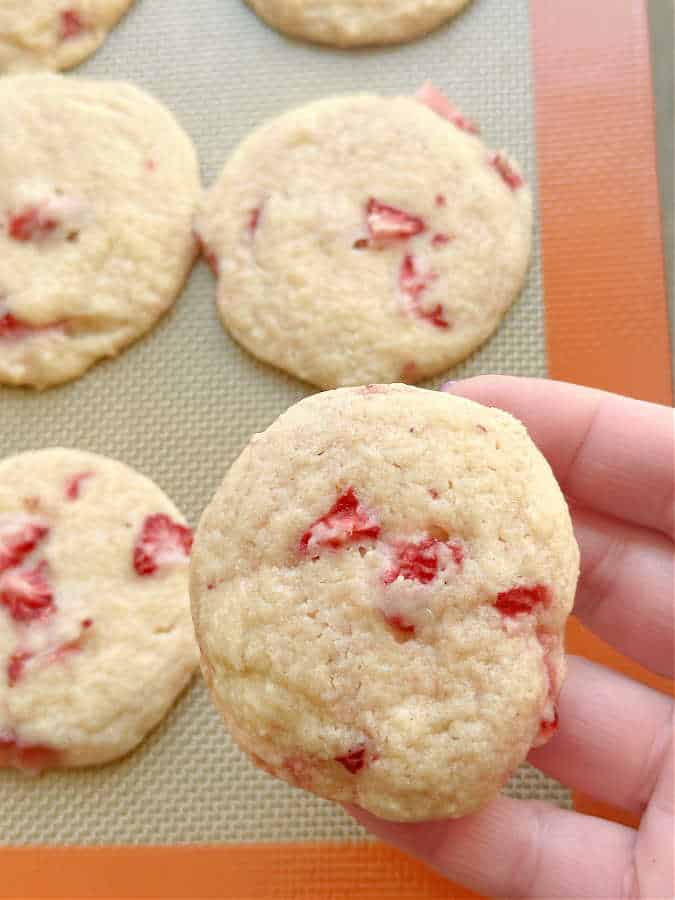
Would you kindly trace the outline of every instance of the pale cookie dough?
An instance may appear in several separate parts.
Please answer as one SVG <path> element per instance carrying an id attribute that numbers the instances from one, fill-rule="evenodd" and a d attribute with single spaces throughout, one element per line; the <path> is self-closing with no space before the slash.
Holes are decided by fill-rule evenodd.
<path id="1" fill-rule="evenodd" d="M 520 174 L 503 153 L 490 151 L 475 135 L 476 127 L 428 83 L 416 97 L 387 98 L 367 95 L 322 100 L 288 113 L 260 128 L 240 144 L 206 197 L 195 224 L 207 258 L 218 277 L 218 308 L 229 333 L 257 357 L 323 388 L 372 382 L 417 381 L 441 372 L 466 357 L 490 336 L 521 289 L 530 256 L 532 221 L 531 195 Z"/>
<path id="2" fill-rule="evenodd" d="M 0 0 L 0 74 L 41 68 L 66 69 L 73 67 L 94 53 L 104 41 L 107 35 L 133 3 L 133 0 Z"/>
<path id="3" fill-rule="evenodd" d="M 456 14 L 467 4 L 468 0 L 246 0 L 262 19 L 276 29 L 294 37 L 339 47 L 351 47 L 367 45 L 383 45 L 410 41 L 431 31 Z"/>
<path id="4" fill-rule="evenodd" d="M 188 561 L 193 536 L 177 508 L 154 483 L 119 462 L 78 450 L 52 449 L 12 456 L 0 462 L 0 766 L 35 770 L 105 763 L 129 752 L 159 723 L 193 674 L 199 659 L 189 612 Z"/>
<path id="5" fill-rule="evenodd" d="M 392 820 L 419 820 L 468 814 L 491 799 L 533 746 L 546 742 L 557 726 L 556 702 L 564 674 L 563 629 L 573 601 L 580 561 L 566 504 L 549 467 L 521 424 L 505 413 L 452 396 L 399 385 L 373 385 L 318 394 L 295 405 L 262 434 L 255 436 L 227 474 L 198 527 L 191 565 L 192 609 L 207 683 L 233 737 L 260 767 L 288 782 L 335 800 L 354 803 Z"/>
<path id="6" fill-rule="evenodd" d="M 0 382 L 42 388 L 78 377 L 99 359 L 112 356 L 149 330 L 175 300 L 193 263 L 196 248 L 191 223 L 200 191 L 198 163 L 191 141 L 163 105 L 135 87 L 122 83 L 88 81 L 48 74 L 0 78 L 0 368 Z"/>

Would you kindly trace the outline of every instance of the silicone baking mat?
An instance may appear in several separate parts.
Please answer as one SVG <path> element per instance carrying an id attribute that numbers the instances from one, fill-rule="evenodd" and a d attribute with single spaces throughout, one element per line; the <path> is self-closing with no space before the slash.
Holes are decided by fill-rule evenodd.
<path id="1" fill-rule="evenodd" d="M 96 57 L 69 77 L 124 78 L 152 92 L 170 107 L 196 143 L 206 185 L 211 183 L 231 150 L 257 123 L 288 108 L 325 95 L 366 90 L 390 94 L 411 92 L 429 76 L 481 124 L 486 140 L 513 153 L 536 190 L 532 126 L 532 95 L 528 65 L 527 5 L 503 0 L 475 0 L 456 21 L 420 42 L 395 49 L 345 53 L 290 42 L 262 24 L 240 0 L 193 0 L 181 3 L 138 0 L 135 8 Z M 214 311 L 214 279 L 202 263 L 195 270 L 175 309 L 148 338 L 73 384 L 41 394 L 5 389 L 0 391 L 1 455 L 32 447 L 56 445 L 79 446 L 119 458 L 154 478 L 176 501 L 194 524 L 227 467 L 250 437 L 312 389 L 254 361 L 225 334 Z M 139 750 L 119 764 L 81 772 L 46 774 L 37 779 L 1 772 L 2 842 L 93 843 L 109 842 L 142 843 L 338 839 L 358 836 L 362 831 L 339 808 L 279 783 L 253 768 L 228 739 L 201 683 L 195 682 L 168 719 Z M 456 377 L 486 371 L 546 375 L 538 243 L 526 289 L 492 342 L 452 374 Z M 569 803 L 568 793 L 529 767 L 523 767 L 508 787 L 511 793 Z"/>
<path id="2" fill-rule="evenodd" d="M 643 0 L 531 0 L 529 11 L 525 0 L 475 0 L 457 20 L 413 46 L 345 54 L 289 42 L 264 27 L 238 0 L 137 0 L 137 6 L 98 56 L 77 74 L 130 79 L 155 93 L 174 110 L 197 144 L 207 185 L 234 144 L 261 119 L 324 94 L 358 90 L 406 93 L 429 76 L 482 125 L 487 140 L 514 153 L 536 192 L 535 144 L 542 188 L 535 254 L 526 290 L 493 340 L 451 375 L 458 377 L 487 371 L 560 377 L 669 403 L 670 376 L 652 139 L 653 125 Z M 400 854 L 379 845 L 343 842 L 363 835 L 336 807 L 281 785 L 254 770 L 230 746 L 200 684 L 195 684 L 145 746 L 120 764 L 97 771 L 45 776 L 35 781 L 0 773 L 1 842 L 16 843 L 165 842 L 172 847 L 64 848 L 35 846 L 1 851 L 0 896 L 104 896 L 301 898 L 469 896 Z M 0 454 L 55 443 L 76 444 L 121 458 L 157 479 L 194 521 L 222 474 L 251 432 L 264 427 L 308 388 L 254 362 L 224 335 L 214 312 L 212 276 L 200 264 L 176 308 L 150 337 L 73 385 L 40 396 L 0 389 Z M 526 768 L 510 786 L 510 792 L 568 803 L 567 793 Z M 575 649 L 643 674 L 576 627 L 571 635 Z M 179 847 L 181 841 L 229 842 L 225 846 Z M 637 342 L 625 321 L 629 309 L 643 339 Z M 541 286 L 539 222 L 544 256 L 545 305 Z M 534 74 L 536 139 L 530 66 Z"/>

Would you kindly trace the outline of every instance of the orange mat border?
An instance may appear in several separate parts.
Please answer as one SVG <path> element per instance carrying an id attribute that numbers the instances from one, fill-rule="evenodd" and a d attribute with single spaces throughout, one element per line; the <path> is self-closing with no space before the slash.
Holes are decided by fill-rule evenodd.
<path id="1" fill-rule="evenodd" d="M 645 0 L 530 0 L 548 357 L 551 377 L 583 383 L 659 402 L 672 404 L 671 380 L 654 143 L 654 117 Z M 233 900 L 328 900 L 352 896 L 361 900 L 388 900 L 473 897 L 469 892 L 452 886 L 418 863 L 380 844 L 309 844 L 179 847 L 33 847 L 0 849 L 0 897 L 42 898 L 229 898 Z M 673 685 L 653 678 L 573 623 L 569 635 L 571 649 L 619 668 L 669 691 Z M 578 796 L 577 806 L 600 815 L 610 811 Z"/>

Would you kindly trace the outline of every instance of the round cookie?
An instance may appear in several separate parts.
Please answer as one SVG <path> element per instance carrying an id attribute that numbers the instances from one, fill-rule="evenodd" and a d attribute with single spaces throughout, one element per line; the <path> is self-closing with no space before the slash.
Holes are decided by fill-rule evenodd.
<path id="1" fill-rule="evenodd" d="M 132 4 L 133 0 L 37 0 L 3 0 L 0 4 L 0 72 L 16 72 L 38 68 L 67 69 L 76 65 L 94 53 L 103 42 L 108 34 Z"/>
<path id="2" fill-rule="evenodd" d="M 234 739 L 262 768 L 288 782 L 334 800 L 353 803 L 392 820 L 420 820 L 469 814 L 491 799 L 531 748 L 547 741 L 557 726 L 556 700 L 564 675 L 563 629 L 574 598 L 579 559 L 566 504 L 549 467 L 520 423 L 507 414 L 449 395 L 400 385 L 373 385 L 318 394 L 295 405 L 262 434 L 256 435 L 233 465 L 199 523 L 191 564 L 192 608 L 206 681 Z"/>
<path id="3" fill-rule="evenodd" d="M 42 388 L 78 377 L 99 359 L 112 356 L 149 330 L 175 300 L 193 263 L 195 252 L 192 221 L 200 191 L 198 164 L 191 141 L 163 105 L 133 86 L 121 83 L 88 81 L 48 74 L 0 78 L 0 280 L 0 382 Z"/>
<path id="4" fill-rule="evenodd" d="M 107 762 L 128 753 L 159 723 L 192 675 L 199 659 L 189 612 L 188 559 L 193 535 L 176 507 L 154 483 L 119 462 L 78 450 L 50 449 L 10 457 L 0 462 L 0 766 L 33 769 L 80 766 Z"/>
<path id="5" fill-rule="evenodd" d="M 326 99 L 291 112 L 261 127 L 240 145 L 205 198 L 196 223 L 206 256 L 218 276 L 218 309 L 231 335 L 259 358 L 323 388 L 374 382 L 415 381 L 443 372 L 467 356 L 489 337 L 522 287 L 530 255 L 532 220 L 531 196 L 520 175 L 502 153 L 492 153 L 474 134 L 475 127 L 435 89 L 426 84 L 417 98 L 365 96 Z"/>
<path id="6" fill-rule="evenodd" d="M 392 44 L 410 41 L 429 32 L 456 14 L 467 4 L 469 0 L 246 0 L 255 12 L 269 25 L 291 36 L 339 47 L 349 47 Z"/>

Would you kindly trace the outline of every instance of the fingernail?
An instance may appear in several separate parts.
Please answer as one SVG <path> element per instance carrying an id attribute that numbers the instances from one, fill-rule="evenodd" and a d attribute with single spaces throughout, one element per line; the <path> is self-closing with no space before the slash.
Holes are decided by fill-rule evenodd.
<path id="1" fill-rule="evenodd" d="M 449 391 L 453 385 L 457 384 L 457 380 L 452 380 L 445 382 L 440 388 L 441 391 Z"/>

